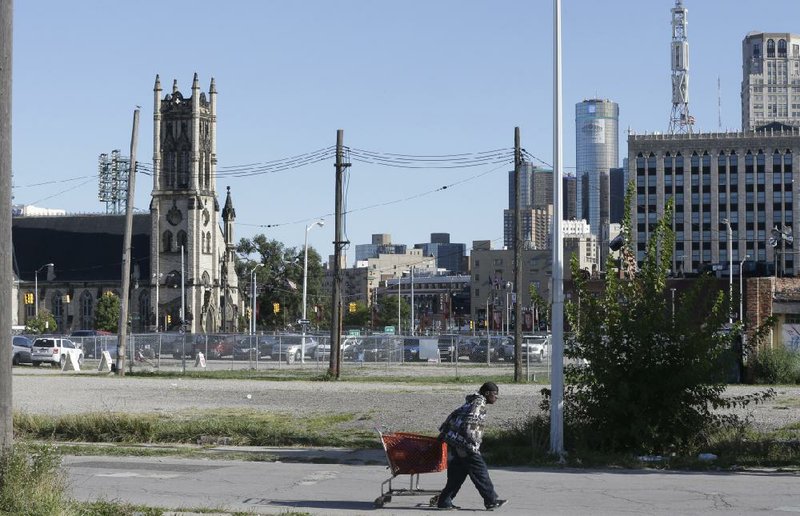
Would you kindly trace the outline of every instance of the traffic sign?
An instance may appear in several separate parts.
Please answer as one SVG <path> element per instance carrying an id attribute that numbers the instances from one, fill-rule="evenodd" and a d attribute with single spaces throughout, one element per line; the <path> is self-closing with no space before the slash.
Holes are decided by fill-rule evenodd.
<path id="1" fill-rule="evenodd" d="M 308 325 L 310 324 L 310 320 L 306 319 L 298 319 L 297 322 L 297 324 L 302 325 Z"/>

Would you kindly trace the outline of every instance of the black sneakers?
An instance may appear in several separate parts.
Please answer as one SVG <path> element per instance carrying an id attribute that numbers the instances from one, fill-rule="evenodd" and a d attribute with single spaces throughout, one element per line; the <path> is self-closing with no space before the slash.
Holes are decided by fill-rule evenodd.
<path id="1" fill-rule="evenodd" d="M 450 504 L 450 505 L 442 506 L 438 506 L 436 507 L 440 510 L 459 510 L 462 508 L 459 506 L 455 506 L 457 505 Z"/>
<path id="2" fill-rule="evenodd" d="M 505 499 L 496 499 L 494 502 L 486 504 L 485 505 L 486 510 L 493 510 L 497 508 L 501 507 L 509 501 Z"/>

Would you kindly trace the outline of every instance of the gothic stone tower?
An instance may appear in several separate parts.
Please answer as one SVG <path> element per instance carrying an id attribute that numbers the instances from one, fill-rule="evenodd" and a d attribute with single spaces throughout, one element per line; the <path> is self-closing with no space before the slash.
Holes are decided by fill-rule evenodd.
<path id="1" fill-rule="evenodd" d="M 158 326 L 165 330 L 177 329 L 181 316 L 183 280 L 186 332 L 203 333 L 235 330 L 238 316 L 238 281 L 234 271 L 233 228 L 234 213 L 229 190 L 226 203 L 224 232 L 220 225 L 220 209 L 216 194 L 216 87 L 212 77 L 208 94 L 200 92 L 198 77 L 195 73 L 189 99 L 183 96 L 174 80 L 171 94 L 161 97 L 162 89 L 157 75 L 154 88 L 153 180 L 151 208 L 152 222 L 151 259 L 153 273 L 153 306 L 157 306 Z"/>

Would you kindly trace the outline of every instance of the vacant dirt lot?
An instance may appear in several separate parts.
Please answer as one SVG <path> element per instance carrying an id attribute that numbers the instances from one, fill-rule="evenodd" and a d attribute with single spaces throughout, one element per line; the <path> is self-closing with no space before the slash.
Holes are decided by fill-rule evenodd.
<path id="1" fill-rule="evenodd" d="M 352 413 L 360 419 L 355 425 L 368 429 L 383 425 L 393 430 L 433 433 L 448 413 L 462 402 L 466 394 L 477 389 L 479 385 L 447 385 L 425 386 L 382 383 L 379 378 L 372 382 L 322 382 L 243 380 L 123 378 L 94 374 L 62 374 L 56 370 L 15 367 L 13 381 L 13 401 L 15 410 L 30 413 L 59 414 L 98 412 L 145 413 L 168 413 L 214 409 L 250 409 L 254 411 L 270 411 L 301 416 L 328 413 Z M 519 421 L 538 411 L 541 385 L 525 384 L 500 385 L 500 399 L 489 410 L 489 425 L 504 425 Z M 800 421 L 800 387 L 777 387 L 778 397 L 767 404 L 743 410 L 742 414 L 750 414 L 758 424 L 767 427 L 777 427 Z M 729 389 L 731 394 L 757 391 L 760 387 L 734 386 Z"/>

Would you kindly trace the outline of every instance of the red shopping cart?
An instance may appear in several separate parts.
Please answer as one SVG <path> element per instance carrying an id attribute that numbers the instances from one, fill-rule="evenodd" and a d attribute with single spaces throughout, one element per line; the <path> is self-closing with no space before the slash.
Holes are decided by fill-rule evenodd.
<path id="1" fill-rule="evenodd" d="M 399 432 L 390 432 L 384 433 L 378 430 L 392 476 L 381 484 L 381 494 L 374 502 L 375 507 L 382 507 L 391 500 L 393 496 L 419 496 L 434 495 L 430 501 L 431 506 L 436 504 L 440 490 L 424 490 L 419 488 L 419 474 L 424 473 L 430 473 L 444 471 L 447 467 L 447 450 L 445 444 L 436 438 L 411 433 Z M 392 481 L 399 475 L 410 475 L 409 489 L 396 489 L 392 488 Z"/>

